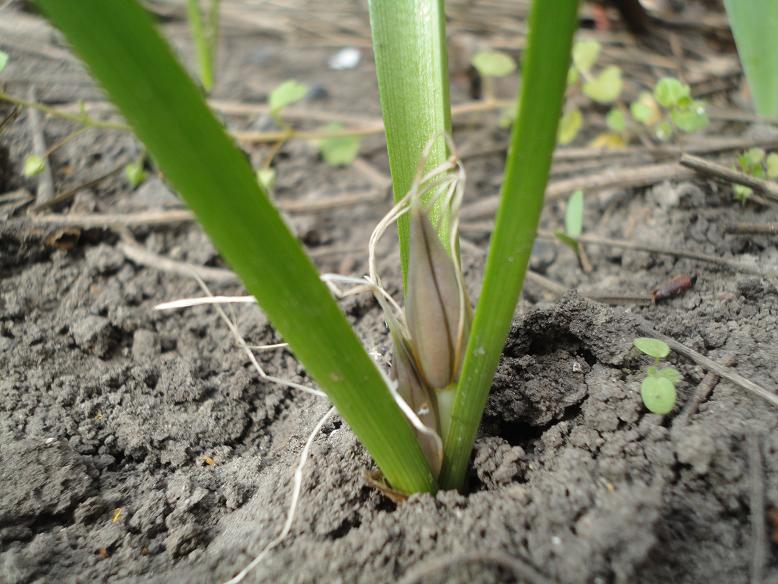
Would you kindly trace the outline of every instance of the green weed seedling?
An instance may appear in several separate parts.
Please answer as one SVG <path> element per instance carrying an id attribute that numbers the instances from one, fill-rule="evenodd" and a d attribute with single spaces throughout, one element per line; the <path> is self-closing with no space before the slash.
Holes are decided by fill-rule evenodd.
<path id="1" fill-rule="evenodd" d="M 654 88 L 653 93 L 642 92 L 637 99 L 631 105 L 630 110 L 633 118 L 647 128 L 651 129 L 657 139 L 664 142 L 670 140 L 676 132 L 693 133 L 704 129 L 709 123 L 704 103 L 691 97 L 689 86 L 674 78 L 666 77 L 659 80 Z"/>
<path id="2" fill-rule="evenodd" d="M 22 173 L 25 178 L 30 178 L 36 176 L 44 171 L 46 162 L 38 155 L 30 153 L 24 157 Z"/>
<path id="3" fill-rule="evenodd" d="M 738 157 L 736 162 L 735 169 L 755 178 L 759 178 L 778 179 L 778 153 L 770 153 L 768 156 L 762 148 L 752 148 L 741 153 Z M 733 194 L 736 200 L 744 205 L 754 192 L 750 187 L 735 184 L 733 187 Z"/>
<path id="4" fill-rule="evenodd" d="M 668 366 L 660 368 L 660 361 L 669 355 L 670 349 L 666 343 L 658 339 L 642 337 L 634 340 L 633 345 L 643 353 L 655 359 L 654 365 L 647 367 L 646 376 L 641 385 L 641 397 L 646 408 L 653 413 L 661 415 L 669 413 L 674 407 L 676 400 L 676 384 L 681 380 L 682 376 L 675 368 Z"/>
<path id="5" fill-rule="evenodd" d="M 620 68 L 614 65 L 609 65 L 595 72 L 595 68 L 601 52 L 601 45 L 595 40 L 582 40 L 575 43 L 572 53 L 572 64 L 569 70 L 567 80 L 569 90 L 578 91 L 597 104 L 605 105 L 614 104 L 620 96 L 623 88 L 622 72 Z M 569 144 L 576 138 L 583 124 L 583 115 L 578 107 L 571 107 L 566 110 L 560 121 L 558 140 L 560 144 Z M 616 106 L 611 112 L 620 110 Z"/>
<path id="6" fill-rule="evenodd" d="M 565 211 L 565 226 L 564 230 L 556 230 L 554 234 L 557 239 L 572 250 L 581 263 L 581 248 L 579 238 L 582 233 L 583 227 L 584 205 L 584 195 L 582 190 L 576 190 L 569 197 Z"/>
<path id="7" fill-rule="evenodd" d="M 147 179 L 144 167 L 144 160 L 141 158 L 137 160 L 129 163 L 124 168 L 124 176 L 127 182 L 132 189 L 135 189 L 143 183 Z"/>
<path id="8" fill-rule="evenodd" d="M 331 166 L 342 166 L 351 164 L 357 156 L 361 145 L 361 140 L 358 136 L 350 135 L 333 136 L 322 139 L 317 142 L 321 155 L 325 162 Z M 344 126 L 338 122 L 333 122 L 325 126 L 324 130 L 336 134 L 338 130 L 343 130 Z"/>
<path id="9" fill-rule="evenodd" d="M 507 76 L 516 71 L 516 62 L 508 55 L 499 51 L 481 51 L 474 55 L 471 62 L 473 66 L 480 75 L 482 83 L 482 89 L 483 97 L 487 100 L 495 99 L 495 79 Z M 512 122 L 515 108 L 508 108 L 504 114 L 500 122 L 502 127 L 508 127 Z"/>
<path id="10" fill-rule="evenodd" d="M 202 87 L 206 93 L 210 93 L 213 87 L 214 79 L 214 64 L 216 57 L 216 51 L 218 43 L 219 27 L 220 0 L 209 0 L 210 4 L 207 13 L 201 9 L 199 0 L 187 0 L 187 17 L 197 54 L 199 76 Z"/>

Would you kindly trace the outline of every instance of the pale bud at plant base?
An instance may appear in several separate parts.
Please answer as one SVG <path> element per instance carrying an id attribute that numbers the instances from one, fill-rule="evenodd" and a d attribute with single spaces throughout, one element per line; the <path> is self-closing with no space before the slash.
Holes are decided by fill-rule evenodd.
<path id="1" fill-rule="evenodd" d="M 410 226 L 410 255 L 408 267 L 407 290 L 405 313 L 415 358 L 422 377 L 430 387 L 437 389 L 445 388 L 455 382 L 459 372 L 461 357 L 469 328 L 469 321 L 460 328 L 460 318 L 464 315 L 465 321 L 469 320 L 470 309 L 463 310 L 462 300 L 466 298 L 461 289 L 461 280 L 457 273 L 458 268 L 451 256 L 447 253 L 430 221 L 418 207 L 411 211 Z"/>
<path id="2" fill-rule="evenodd" d="M 398 384 L 398 392 L 402 398 L 415 412 L 422 424 L 429 428 L 430 432 L 425 433 L 414 428 L 420 446 L 433 474 L 438 477 L 443 461 L 443 452 L 435 401 L 434 391 L 425 385 L 418 372 L 411 353 L 408 343 L 398 332 L 393 330 L 391 335 L 393 343 L 393 357 L 392 370 Z"/>

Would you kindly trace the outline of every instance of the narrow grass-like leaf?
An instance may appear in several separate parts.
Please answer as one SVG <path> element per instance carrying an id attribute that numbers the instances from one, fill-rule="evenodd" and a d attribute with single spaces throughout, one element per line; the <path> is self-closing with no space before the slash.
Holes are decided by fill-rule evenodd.
<path id="1" fill-rule="evenodd" d="M 756 111 L 761 116 L 778 118 L 778 33 L 778 2 L 774 0 L 725 0 L 724 2 L 737 47 L 738 53 L 750 87 Z"/>
<path id="2" fill-rule="evenodd" d="M 521 289 L 532 249 L 543 203 L 566 85 L 573 36 L 577 23 L 578 0 L 534 0 L 531 11 L 527 49 L 524 58 L 520 100 L 507 163 L 500 204 L 488 256 L 483 287 L 476 310 L 454 403 L 451 424 L 446 436 L 444 466 L 440 478 L 441 486 L 447 488 L 462 488 L 474 440 Z"/>
<path id="3" fill-rule="evenodd" d="M 368 0 L 377 75 L 385 127 L 387 146 L 395 200 L 399 200 L 410 190 L 425 148 L 430 142 L 434 141 L 426 162 L 426 169 L 435 168 L 445 161 L 448 155 L 445 134 L 451 130 L 448 70 L 443 0 Z M 442 244 L 450 253 L 448 207 L 441 203 L 430 210 L 430 221 L 436 226 Z M 407 275 L 409 252 L 409 223 L 407 217 L 400 217 L 398 228 L 404 282 Z"/>
<path id="4" fill-rule="evenodd" d="M 394 488 L 408 492 L 435 490 L 435 482 L 412 430 L 387 389 L 380 371 L 365 351 L 312 264 L 267 197 L 246 160 L 207 107 L 197 88 L 175 59 L 170 48 L 157 33 L 147 12 L 135 1 L 80 0 L 76 2 L 41 0 L 37 3 L 66 36 L 127 119 L 165 175 L 191 207 L 219 251 L 238 274 L 309 373 L 329 395 L 337 409 L 374 458 Z"/>
<path id="5" fill-rule="evenodd" d="M 187 0 L 187 16 L 196 51 L 201 84 L 206 92 L 210 92 L 213 86 L 213 63 L 215 44 L 211 42 L 210 34 L 203 22 L 202 13 L 199 4 L 199 0 Z M 218 2 L 216 2 L 217 7 L 216 12 L 218 15 Z"/>

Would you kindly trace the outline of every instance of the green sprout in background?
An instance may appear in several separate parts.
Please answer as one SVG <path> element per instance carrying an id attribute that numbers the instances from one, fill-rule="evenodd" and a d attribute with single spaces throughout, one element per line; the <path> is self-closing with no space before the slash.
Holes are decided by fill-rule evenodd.
<path id="1" fill-rule="evenodd" d="M 641 385 L 641 397 L 646 408 L 653 413 L 660 415 L 668 414 L 674 407 L 676 400 L 676 391 L 675 387 L 682 378 L 681 374 L 675 368 L 668 366 L 660 367 L 660 362 L 670 354 L 670 348 L 666 343 L 658 339 L 642 337 L 634 340 L 632 345 L 645 354 L 654 358 L 654 365 L 647 367 L 646 376 Z"/>
<path id="2" fill-rule="evenodd" d="M 584 194 L 582 190 L 576 190 L 571 195 L 568 200 L 565 210 L 565 226 L 564 230 L 557 230 L 553 233 L 557 239 L 572 250 L 582 268 L 586 265 L 579 239 L 583 231 L 584 209 Z"/>
<path id="3" fill-rule="evenodd" d="M 24 157 L 22 173 L 25 178 L 30 178 L 36 176 L 45 170 L 46 163 L 39 155 L 30 153 Z"/>
<path id="4" fill-rule="evenodd" d="M 215 62 L 219 35 L 219 16 L 220 0 L 209 0 L 210 4 L 207 14 L 201 9 L 199 0 L 187 0 L 187 16 L 193 40 L 196 48 L 199 74 L 201 84 L 206 94 L 213 90 Z"/>
<path id="5" fill-rule="evenodd" d="M 762 179 L 766 178 L 771 179 L 778 179 L 778 153 L 773 152 L 767 155 L 764 149 L 758 148 L 752 148 L 747 151 L 741 153 L 738 157 L 736 162 L 735 169 L 753 177 Z M 744 205 L 753 193 L 752 189 L 743 185 L 733 184 L 733 194 L 736 200 Z"/>
<path id="6" fill-rule="evenodd" d="M 124 176 L 131 189 L 135 189 L 143 183 L 147 179 L 144 167 L 144 158 L 139 158 L 139 159 L 129 163 L 124 168 Z"/>
<path id="7" fill-rule="evenodd" d="M 479 74 L 483 84 L 483 97 L 487 100 L 491 100 L 495 98 L 495 93 L 494 80 L 512 74 L 516 69 L 516 62 L 508 55 L 499 51 L 482 51 L 475 54 L 472 60 L 472 64 Z"/>

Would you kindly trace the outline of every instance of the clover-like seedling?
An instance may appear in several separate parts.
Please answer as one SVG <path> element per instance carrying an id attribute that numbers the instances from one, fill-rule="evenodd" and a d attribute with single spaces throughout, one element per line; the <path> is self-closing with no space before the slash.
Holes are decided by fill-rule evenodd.
<path id="1" fill-rule="evenodd" d="M 308 86 L 295 80 L 286 80 L 274 89 L 269 96 L 268 104 L 270 108 L 270 114 L 281 126 L 287 126 L 281 119 L 280 114 L 283 108 L 298 102 L 306 96 L 309 90 Z"/>
<path id="2" fill-rule="evenodd" d="M 124 168 L 124 176 L 132 190 L 136 188 L 146 180 L 146 173 L 145 173 L 143 160 L 142 158 L 129 163 Z"/>
<path id="3" fill-rule="evenodd" d="M 704 103 L 691 97 L 690 86 L 674 78 L 666 77 L 658 81 L 652 93 L 642 92 L 632 104 L 630 110 L 633 118 L 646 127 L 652 129 L 657 139 L 661 141 L 667 141 L 679 130 L 686 133 L 692 133 L 702 130 L 709 124 L 709 120 Z"/>
<path id="4" fill-rule="evenodd" d="M 28 154 L 24 160 L 22 173 L 25 178 L 31 178 L 43 172 L 45 168 L 45 162 L 41 157 L 36 154 Z"/>
<path id="5" fill-rule="evenodd" d="M 762 148 L 752 148 L 743 152 L 738 156 L 735 167 L 738 170 L 750 176 L 761 179 L 766 178 L 773 179 L 778 178 L 778 153 L 770 153 L 768 156 Z M 749 187 L 737 184 L 733 186 L 733 192 L 735 199 L 744 204 L 753 195 L 753 190 Z"/>
<path id="6" fill-rule="evenodd" d="M 336 136 L 328 137 L 318 141 L 318 146 L 325 162 L 332 166 L 340 166 L 347 165 L 354 161 L 359 151 L 361 140 L 358 136 L 340 135 Z M 343 129 L 343 125 L 336 122 L 332 122 L 325 127 L 325 130 L 336 132 Z"/>
<path id="7" fill-rule="evenodd" d="M 602 46 L 595 40 L 581 40 L 574 45 L 572 57 L 573 63 L 569 69 L 567 81 L 569 88 L 578 88 L 586 97 L 599 104 L 613 104 L 619 97 L 623 87 L 622 75 L 620 67 L 612 65 L 604 67 L 597 72 L 593 70 L 599 58 Z M 567 144 L 573 141 L 582 127 L 583 119 L 581 111 L 575 106 L 565 111 L 560 121 L 558 135 L 558 142 L 563 145 Z"/>
<path id="8" fill-rule="evenodd" d="M 513 58 L 506 54 L 498 51 L 482 51 L 475 54 L 471 62 L 473 66 L 480 75 L 483 86 L 483 95 L 487 100 L 495 98 L 495 92 L 494 79 L 507 76 L 516 70 L 516 63 Z M 512 119 L 508 121 L 508 126 L 512 121 Z"/>
<path id="9" fill-rule="evenodd" d="M 661 415 L 669 413 L 674 407 L 676 400 L 676 385 L 681 379 L 681 375 L 675 368 L 668 366 L 660 368 L 660 361 L 669 355 L 670 349 L 666 343 L 658 339 L 643 337 L 633 340 L 634 346 L 643 353 L 655 359 L 654 365 L 647 368 L 646 376 L 641 385 L 641 397 L 646 408 L 653 413 Z"/>

